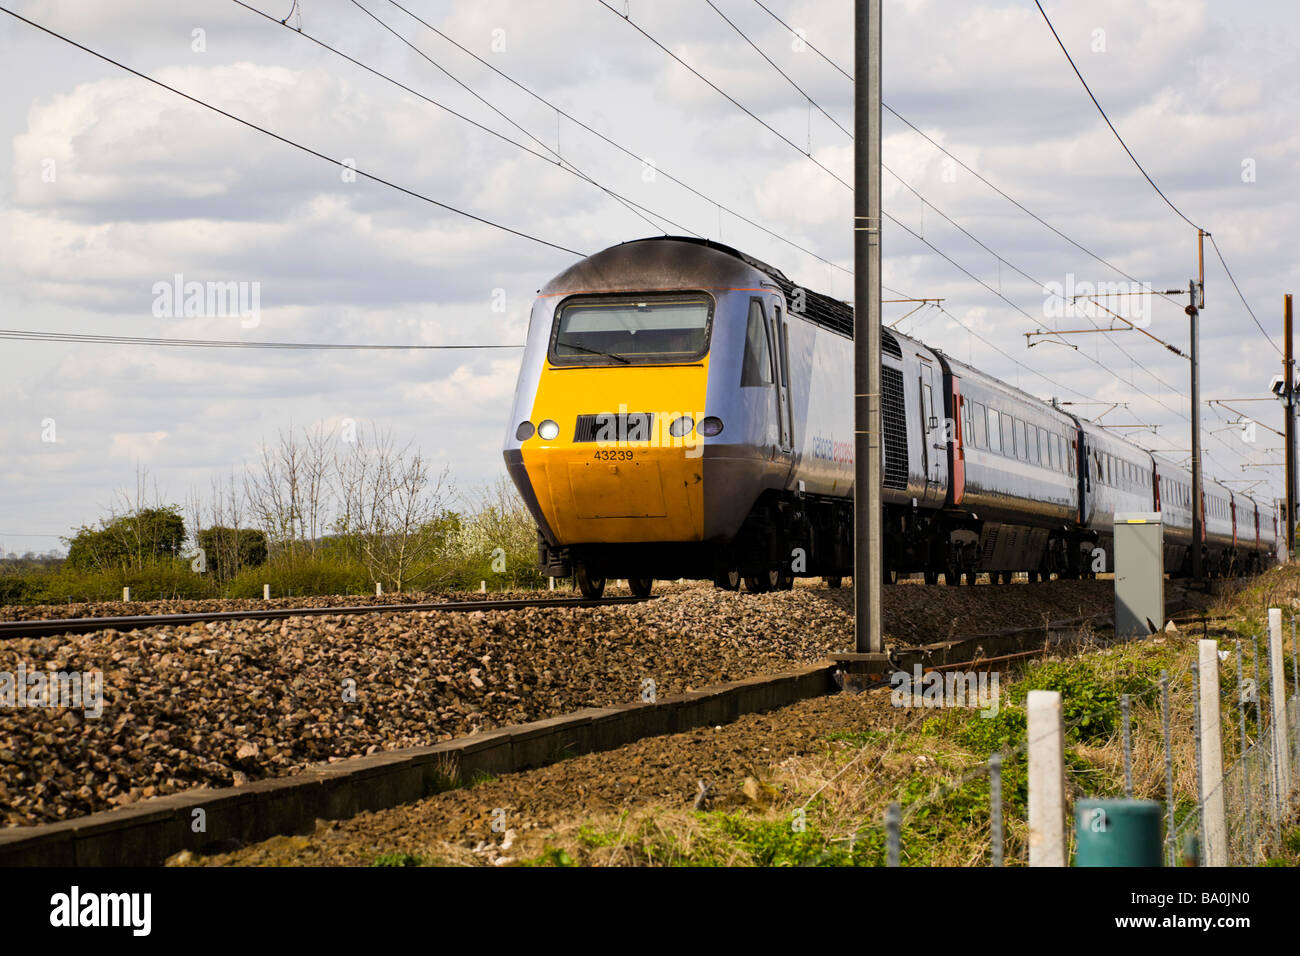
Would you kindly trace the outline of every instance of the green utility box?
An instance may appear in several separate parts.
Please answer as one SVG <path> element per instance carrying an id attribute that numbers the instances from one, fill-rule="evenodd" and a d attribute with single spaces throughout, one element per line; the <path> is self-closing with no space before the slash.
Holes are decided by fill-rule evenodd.
<path id="1" fill-rule="evenodd" d="M 1114 527 L 1115 636 L 1122 639 L 1149 635 L 1165 625 L 1164 562 L 1163 526 L 1160 513 L 1115 514 Z"/>
<path id="2" fill-rule="evenodd" d="M 1075 802 L 1076 833 L 1076 867 L 1162 867 L 1162 807 L 1158 802 L 1132 799 L 1089 799 Z"/>

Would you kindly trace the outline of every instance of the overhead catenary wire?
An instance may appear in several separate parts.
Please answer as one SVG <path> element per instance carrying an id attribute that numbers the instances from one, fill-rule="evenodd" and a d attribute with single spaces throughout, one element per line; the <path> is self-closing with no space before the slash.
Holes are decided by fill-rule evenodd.
<path id="1" fill-rule="evenodd" d="M 1042 283 L 1035 279 L 1022 269 L 1017 266 L 994 251 L 985 243 L 980 240 L 969 231 L 963 227 L 941 209 L 930 202 L 917 190 L 908 183 L 900 176 L 886 165 L 883 168 L 921 200 L 923 204 L 928 205 L 942 216 L 946 220 L 970 239 L 991 255 L 995 257 L 999 263 L 1004 263 L 1021 275 L 1030 281 L 1043 288 L 1047 288 Z M 956 261 L 919 235 L 901 224 L 896 218 L 886 213 L 887 218 L 904 229 L 920 241 L 924 243 L 937 253 L 973 280 L 977 282 L 987 290 L 1028 318 L 1033 321 L 1032 317 L 1023 309 L 1017 305 L 999 290 L 994 288 L 984 281 L 979 279 L 963 267 L 959 265 Z M 795 89 L 800 95 L 808 99 L 810 103 L 816 104 L 820 110 L 821 108 L 810 95 L 782 70 L 732 21 L 724 15 L 709 0 L 705 0 L 741 37 L 745 39 L 747 43 Z M 1189 397 L 1178 388 L 1167 381 L 1144 363 L 1140 361 L 1131 353 L 1120 344 L 1108 338 L 1109 343 L 1133 363 L 1136 367 L 1140 368 L 1166 389 L 1170 390 L 1174 394 L 1184 398 Z M 1128 385 L 1147 398 L 1159 405 L 1166 410 L 1188 422 L 1192 421 L 1190 415 L 1184 414 L 1172 408 L 1156 397 L 1138 387 L 1135 382 L 1129 381 Z M 731 102 L 736 104 L 735 100 L 704 77 L 670 51 L 665 50 L 672 57 Z M 1080 354 L 1085 356 L 1090 361 L 1117 378 L 1120 378 L 1119 373 L 1103 364 L 1099 359 L 1087 354 L 1086 352 L 1080 351 Z M 1152 338 L 1168 350 L 1181 355 L 1181 351 L 1167 342 L 1158 338 L 1150 333 L 1146 333 Z M 777 17 L 764 5 L 760 3 L 758 5 L 762 8 L 788 30 L 792 29 Z M 637 25 L 632 24 L 640 32 L 662 49 L 666 49 L 662 45 Z M 1088 317 L 1093 326 L 1099 331 L 1104 331 L 1098 323 L 1090 317 Z M 836 122 L 836 126 L 852 138 L 851 134 Z M 1232 450 L 1242 457 L 1246 457 L 1239 449 L 1233 448 Z M 1161 295 L 1170 301 L 1177 303 L 1166 294 L 1162 293 L 1155 293 Z M 742 106 L 739 107 L 751 116 L 755 115 Z M 849 74 L 841 68 L 838 69 L 847 77 Z M 1048 225 L 1045 221 L 1036 216 L 1034 217 L 1046 225 Z M 1049 225 L 1049 227 L 1063 236 L 1065 235 Z M 915 130 L 915 126 L 908 121 L 904 120 L 910 126 Z M 820 54 L 829 62 L 833 62 L 823 54 Z M 1222 442 L 1223 440 L 1217 436 L 1211 436 Z M 823 108 L 821 111 L 829 117 L 830 116 Z M 1206 457 L 1213 461 L 1214 459 L 1206 453 Z M 605 0 L 600 0 L 601 3 L 608 6 Z M 800 37 L 803 42 L 807 43 L 806 38 Z M 1130 323 L 1130 327 L 1139 328 L 1131 323 Z M 1077 243 L 1073 243 L 1080 248 L 1084 248 Z M 630 24 L 630 19 L 626 18 Z M 758 120 L 761 124 L 763 120 Z M 764 122 L 763 126 L 768 126 Z M 997 190 L 1000 194 L 1002 190 Z M 1016 206 L 1021 206 L 1017 202 Z M 1060 297 L 1064 300 L 1064 296 Z M 1133 279 L 1134 282 L 1138 281 Z"/>
<path id="2" fill-rule="evenodd" d="M 1113 123 L 1093 92 L 1064 44 L 1039 0 L 1035 0 L 1035 4 L 1074 73 L 1115 138 L 1143 177 L 1171 210 L 1190 226 L 1209 237 L 1219 259 L 1240 299 L 1256 325 L 1275 350 L 1282 354 L 1281 350 L 1256 317 L 1230 270 L 1222 253 L 1209 232 L 1194 222 L 1165 194 L 1139 161 Z"/>
<path id="3" fill-rule="evenodd" d="M 44 33 L 190 102 L 303 152 L 370 180 L 473 221 L 556 250 L 582 257 L 587 254 L 464 210 L 330 156 L 183 91 L 135 69 L 103 53 L 99 52 L 6 7 L 0 6 L 0 11 Z"/>
<path id="4" fill-rule="evenodd" d="M 661 224 L 652 221 L 643 214 L 649 211 L 591 178 L 575 166 L 558 161 L 558 155 L 550 147 L 500 111 L 495 111 L 522 132 L 557 157 L 553 159 L 469 117 L 327 43 L 310 33 L 287 25 L 241 0 L 231 0 L 237 5 L 278 25 L 323 49 L 382 79 L 438 109 L 468 124 L 553 166 L 557 165 L 566 172 L 587 182 L 611 196 L 657 231 L 665 231 Z M 357 7 L 439 69 L 444 69 L 359 3 Z M 680 229 L 687 228 L 659 215 L 662 220 Z M 447 70 L 442 71 L 459 83 Z"/>
<path id="5" fill-rule="evenodd" d="M 1015 198 L 932 137 L 887 102 L 883 102 L 882 107 L 898 120 L 976 179 L 1035 221 L 1094 260 L 1132 282 L 1139 282 L 1135 277 L 1071 236 Z M 848 80 L 853 82 L 853 75 L 804 36 L 799 33 L 760 0 L 753 0 L 760 8 Z M 1243 305 L 1259 330 L 1273 348 L 1281 355 L 1281 350 L 1257 318 L 1236 281 L 1212 235 L 1207 232 L 1215 251 Z M 1178 305 L 1167 293 L 1154 289 L 1153 294 Z"/>
<path id="6" fill-rule="evenodd" d="M 1004 264 L 1039 287 L 1046 289 L 1045 285 L 1009 260 L 999 254 L 937 206 L 932 203 L 914 187 L 886 164 L 882 164 L 882 168 L 926 205 L 933 209 L 943 218 L 982 249 L 994 257 L 1000 264 Z M 771 66 L 801 95 L 814 102 L 810 96 L 760 49 L 734 22 L 727 18 L 709 1 L 705 1 Z M 1112 341 L 1111 344 L 1137 366 L 1141 368 L 1155 380 L 1163 386 L 1176 394 L 1183 395 L 1179 390 L 1137 359 L 1119 344 Z M 1019 311 L 1032 321 L 1032 317 L 1001 292 L 1001 288 L 996 289 L 977 279 L 988 290 Z M 1128 323 L 1129 327 L 1137 329 L 1156 341 L 1168 350 L 1180 355 L 1184 354 L 1171 344 L 1149 333 L 1132 323 Z M 1090 316 L 1086 317 L 1098 331 L 1103 331 L 1100 325 Z M 852 140 L 852 134 L 836 122 L 837 127 Z M 1060 293 L 1055 295 L 1068 305 L 1073 305 Z M 949 262 L 956 265 L 955 261 L 945 255 Z M 972 274 L 963 269 L 969 277 L 974 278 Z M 823 114 L 830 115 L 823 109 Z"/>
<path id="7" fill-rule="evenodd" d="M 653 44 L 741 111 L 753 119 L 780 140 L 788 145 L 844 186 L 852 191 L 852 185 L 815 157 L 801 148 L 788 137 L 780 132 L 719 87 L 627 16 L 619 12 L 605 0 L 597 0 L 600 5 L 628 24 Z"/>
<path id="8" fill-rule="evenodd" d="M 84 333 L 68 333 L 34 330 L 16 330 L 0 329 L 0 339 L 14 340 L 171 347 L 312 350 L 366 350 L 389 351 L 418 350 L 470 350 L 523 349 L 523 343 L 461 344 L 420 344 L 264 342 L 237 340 L 213 340 Z"/>
<path id="9" fill-rule="evenodd" d="M 474 52 L 397 1 L 387 0 L 395 7 L 436 35 L 523 92 L 596 138 L 640 163 L 645 163 L 645 157 L 591 126 Z M 852 270 L 800 244 L 722 203 L 656 164 L 655 172 L 701 199 L 772 238 L 837 270 L 852 276 Z"/>

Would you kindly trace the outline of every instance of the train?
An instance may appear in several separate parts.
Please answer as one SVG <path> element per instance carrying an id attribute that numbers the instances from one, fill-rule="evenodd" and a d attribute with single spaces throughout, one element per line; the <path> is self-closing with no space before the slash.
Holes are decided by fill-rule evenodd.
<path id="1" fill-rule="evenodd" d="M 792 588 L 795 577 L 815 576 L 838 588 L 853 569 L 853 307 L 794 283 L 777 269 L 718 241 L 667 236 L 626 241 L 576 262 L 540 288 L 532 310 L 503 453 L 508 473 L 537 525 L 539 560 L 545 574 L 574 578 L 584 596 L 598 597 L 609 579 L 626 579 L 633 594 L 649 596 L 655 579 L 710 579 L 721 589 L 759 592 Z M 997 584 L 1026 573 L 1030 581 L 1089 577 L 1113 567 L 1113 525 L 1116 514 L 1161 512 L 1164 526 L 1165 566 L 1172 575 L 1188 575 L 1196 546 L 1210 575 L 1253 573 L 1277 561 L 1278 511 L 1207 477 L 1203 482 L 1201 542 L 1192 542 L 1192 474 L 1177 464 L 895 330 L 881 329 L 883 584 L 920 573 L 926 583 L 973 584 L 981 573 Z"/>

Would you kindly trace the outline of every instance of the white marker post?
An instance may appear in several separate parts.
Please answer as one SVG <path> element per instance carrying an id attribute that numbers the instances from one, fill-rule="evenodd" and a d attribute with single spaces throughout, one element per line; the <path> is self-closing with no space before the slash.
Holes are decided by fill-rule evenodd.
<path id="1" fill-rule="evenodd" d="M 131 598 L 129 585 L 128 587 L 123 587 L 122 594 L 122 598 L 123 602 L 130 602 Z"/>
<path id="2" fill-rule="evenodd" d="M 1285 678 L 1282 643 L 1281 610 L 1277 608 L 1269 608 L 1270 655 L 1270 670 L 1272 682 L 1273 733 L 1274 757 L 1276 763 L 1280 794 L 1279 804 L 1285 813 L 1290 804 L 1291 776 Z"/>
<path id="3" fill-rule="evenodd" d="M 549 579 L 548 590 L 553 591 L 555 588 L 555 579 L 552 575 Z"/>
<path id="4" fill-rule="evenodd" d="M 485 580 L 481 580 L 480 587 L 480 593 L 486 593 L 487 589 Z"/>
<path id="5" fill-rule="evenodd" d="M 1060 693 L 1053 691 L 1034 690 L 1028 693 L 1028 794 L 1029 866 L 1066 866 L 1065 807 L 1062 707 Z"/>
<path id="6" fill-rule="evenodd" d="M 1227 835 L 1223 781 L 1223 756 L 1222 752 L 1218 645 L 1214 639 L 1198 640 L 1199 656 L 1199 689 L 1201 733 L 1201 790 L 1204 802 L 1203 814 L 1204 832 L 1202 837 L 1205 866 L 1218 867 L 1227 865 Z"/>
<path id="7" fill-rule="evenodd" d="M 263 600 L 270 600 L 270 588 L 269 584 L 264 584 L 263 591 Z"/>
<path id="8" fill-rule="evenodd" d="M 382 583 L 377 581 L 375 584 L 375 597 L 382 597 L 383 593 Z"/>

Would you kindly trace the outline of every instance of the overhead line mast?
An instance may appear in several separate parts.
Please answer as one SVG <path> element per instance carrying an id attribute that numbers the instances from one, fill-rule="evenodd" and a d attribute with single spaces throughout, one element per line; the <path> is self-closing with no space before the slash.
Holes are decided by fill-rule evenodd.
<path id="1" fill-rule="evenodd" d="M 881 390 L 881 124 L 882 0 L 858 0 L 855 9 L 855 160 L 854 221 L 855 270 L 854 377 L 855 480 L 854 491 L 855 551 L 854 573 L 855 613 L 855 652 L 864 657 L 858 669 L 870 673 L 887 663 L 883 639 L 881 591 L 884 578 L 882 519 Z"/>

